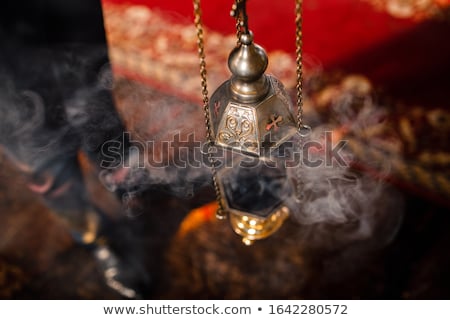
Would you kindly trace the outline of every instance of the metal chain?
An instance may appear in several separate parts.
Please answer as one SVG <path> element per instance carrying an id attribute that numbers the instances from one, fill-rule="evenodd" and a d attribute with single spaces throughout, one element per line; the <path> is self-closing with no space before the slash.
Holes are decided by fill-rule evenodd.
<path id="1" fill-rule="evenodd" d="M 301 130 L 303 126 L 303 75 L 302 48 L 303 44 L 302 29 L 302 0 L 296 0 L 295 12 L 296 16 L 295 22 L 296 26 L 296 41 L 295 39 L 296 47 L 296 70 L 297 80 L 296 84 L 297 96 L 297 120 L 298 130 Z"/>
<path id="2" fill-rule="evenodd" d="M 236 30 L 237 46 L 241 45 L 240 44 L 240 37 L 242 33 L 242 25 L 243 23 L 238 12 L 238 7 L 237 2 L 235 2 L 232 7 L 230 14 L 230 16 L 235 18 L 236 20 L 236 26 L 235 24 Z"/>
<path id="3" fill-rule="evenodd" d="M 248 17 L 246 7 L 246 1 L 248 0 L 235 0 L 235 2 L 232 7 L 230 14 L 230 16 L 234 17 L 236 20 L 236 28 L 237 46 L 241 45 L 240 44 L 240 38 L 242 34 L 247 34 L 249 33 L 248 22 Z"/>
<path id="4" fill-rule="evenodd" d="M 302 150 L 303 143 L 302 142 L 304 136 L 309 133 L 310 127 L 303 125 L 303 61 L 302 50 L 303 46 L 302 27 L 303 18 L 302 15 L 302 8 L 303 0 L 295 0 L 295 11 L 296 19 L 295 17 L 296 31 L 296 38 L 295 42 L 296 46 L 296 73 L 297 77 L 296 81 L 297 99 L 297 121 L 298 131 L 300 136 L 299 141 L 299 163 L 297 164 L 296 175 L 296 197 L 297 201 L 300 201 L 303 195 L 302 192 L 303 188 L 302 181 L 300 166 L 301 166 L 301 155 L 300 150 Z M 306 130 L 306 133 L 302 132 Z"/>
<path id="5" fill-rule="evenodd" d="M 200 71 L 202 93 L 203 103 L 203 107 L 206 131 L 206 137 L 208 145 L 208 160 L 211 164 L 211 169 L 214 188 L 218 205 L 217 218 L 222 219 L 226 218 L 226 213 L 223 208 L 222 201 L 222 197 L 218 183 L 217 174 L 216 162 L 213 158 L 210 149 L 214 143 L 212 138 L 208 91 L 207 86 L 207 75 L 204 44 L 204 36 L 200 0 L 193 0 L 194 10 L 194 21 L 197 33 L 197 41 Z"/>
<path id="6" fill-rule="evenodd" d="M 242 34 L 242 25 L 243 23 L 240 17 L 236 17 L 236 35 L 237 41 L 236 45 L 239 46 L 241 44 L 240 39 L 240 38 Z"/>

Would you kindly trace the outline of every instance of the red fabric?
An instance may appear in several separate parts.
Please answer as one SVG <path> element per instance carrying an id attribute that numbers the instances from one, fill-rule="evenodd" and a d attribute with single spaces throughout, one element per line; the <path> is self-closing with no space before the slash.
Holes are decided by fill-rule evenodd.
<path id="1" fill-rule="evenodd" d="M 450 88 L 450 43 L 449 39 L 450 31 L 450 22 L 426 21 L 415 26 L 406 32 L 391 38 L 379 44 L 371 50 L 366 50 L 355 53 L 340 61 L 339 66 L 349 72 L 357 72 L 367 75 L 372 81 L 381 86 L 389 95 L 399 97 L 405 102 L 425 105 L 431 107 L 448 107 L 448 88 Z"/>
<path id="2" fill-rule="evenodd" d="M 325 66 L 333 65 L 353 54 L 370 48 L 388 39 L 401 34 L 414 26 L 415 21 L 395 19 L 386 13 L 374 10 L 369 4 L 351 0 L 311 0 L 304 3 L 304 53 L 319 61 Z M 248 0 L 249 26 L 254 33 L 256 42 L 270 51 L 280 49 L 289 52 L 295 52 L 295 46 L 294 1 L 274 1 Z M 229 16 L 232 0 L 215 0 L 213 1 L 202 1 L 203 19 L 207 27 L 225 34 L 234 33 L 234 20 Z M 186 18 L 187 23 L 193 23 L 193 10 L 192 1 L 140 0 L 125 1 L 121 0 L 103 0 L 109 3 L 129 3 L 146 5 L 152 8 L 160 8 L 161 10 L 174 12 Z"/>
<path id="3" fill-rule="evenodd" d="M 322 67 L 327 70 L 336 69 L 365 74 L 376 84 L 384 87 L 391 94 L 406 100 L 441 106 L 446 100 L 444 87 L 450 87 L 450 80 L 445 75 L 450 73 L 450 42 L 448 38 L 450 27 L 449 22 L 429 21 L 419 22 L 409 19 L 397 19 L 385 12 L 376 9 L 366 2 L 351 0 L 311 0 L 303 2 L 304 18 L 303 26 L 305 64 Z M 276 1 L 248 0 L 249 24 L 255 35 L 255 41 L 270 51 L 279 49 L 288 52 L 295 53 L 294 1 Z M 225 34 L 234 33 L 234 20 L 229 16 L 232 0 L 202 1 L 203 18 L 205 26 Z M 193 24 L 193 10 L 192 1 L 140 0 L 102 0 L 106 3 L 128 3 L 145 5 L 178 15 L 180 20 Z"/>

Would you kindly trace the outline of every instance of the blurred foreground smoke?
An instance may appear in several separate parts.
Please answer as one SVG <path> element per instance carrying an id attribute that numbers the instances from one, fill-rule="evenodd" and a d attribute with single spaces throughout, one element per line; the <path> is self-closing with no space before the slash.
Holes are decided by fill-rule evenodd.
<path id="1" fill-rule="evenodd" d="M 8 1 L 0 19 L 0 38 L 2 42 L 0 53 L 0 143 L 2 150 L 21 173 L 24 184 L 44 201 L 47 206 L 62 219 L 66 233 L 71 233 L 71 240 L 79 245 L 78 250 L 85 250 L 88 255 L 102 248 L 110 253 L 95 264 L 89 264 L 91 271 L 99 272 L 114 279 L 106 279 L 106 284 L 117 283 L 116 275 L 126 277 L 119 280 L 131 286 L 137 286 L 148 281 L 147 276 L 131 257 L 124 259 L 111 242 L 111 233 L 120 232 L 120 209 L 113 197 L 102 197 L 112 202 L 108 205 L 95 203 L 96 198 L 88 194 L 80 162 L 83 157 L 93 164 L 89 167 L 95 172 L 105 156 L 111 159 L 109 152 L 102 152 L 101 147 L 105 141 L 121 138 L 124 128 L 113 103 L 110 84 L 111 80 L 100 2 L 84 1 L 72 1 L 63 4 L 57 1 L 31 1 L 24 5 Z M 120 156 L 108 163 L 113 168 L 126 157 L 128 148 L 127 141 L 120 140 Z M 6 226 L 8 232 L 15 232 L 14 224 Z M 42 270 L 43 265 L 33 271 Z M 34 219 L 46 218 L 38 216 Z"/>
<path id="2" fill-rule="evenodd" d="M 0 31 L 2 46 L 0 53 L 0 106 L 1 110 L 0 141 L 6 152 L 29 177 L 30 187 L 36 192 L 44 195 L 49 204 L 58 209 L 81 211 L 88 205 L 77 158 L 78 152 L 83 151 L 98 164 L 106 154 L 99 152 L 103 141 L 121 136 L 124 129 L 114 107 L 110 91 L 99 78 L 101 71 L 108 67 L 107 48 L 101 16 L 100 3 L 87 1 L 78 3 L 70 2 L 63 5 L 56 1 L 30 1 L 24 7 L 8 0 L 6 7 L 2 12 Z M 81 18 L 86 19 L 87 23 L 81 23 Z"/>

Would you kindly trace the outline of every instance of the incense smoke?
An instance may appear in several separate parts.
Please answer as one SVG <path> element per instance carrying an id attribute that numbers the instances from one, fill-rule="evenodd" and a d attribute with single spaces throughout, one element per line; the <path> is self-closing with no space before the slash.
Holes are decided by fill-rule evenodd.
<path id="1" fill-rule="evenodd" d="M 54 56 L 48 53 L 32 54 L 35 61 L 33 74 L 42 69 L 51 70 L 47 80 L 37 79 L 23 71 L 18 81 L 9 71 L 6 65 L 2 65 L 2 86 L 0 91 L 1 125 L 1 144 L 19 163 L 23 163 L 32 171 L 46 166 L 54 160 L 74 156 L 81 149 L 88 153 L 101 167 L 99 178 L 108 190 L 120 193 L 126 216 L 136 216 L 147 211 L 140 203 L 141 193 L 152 188 L 162 189 L 181 200 L 195 196 L 199 190 L 208 185 L 211 190 L 211 172 L 207 162 L 204 145 L 203 115 L 198 105 L 167 96 L 155 90 L 121 82 L 120 87 L 116 87 L 109 68 L 100 63 L 101 52 L 86 55 L 86 49 L 80 49 L 81 55 L 66 54 Z M 300 170 L 302 198 L 299 202 L 295 196 L 295 182 L 286 188 L 286 193 L 280 192 L 280 185 L 260 179 L 258 183 L 268 192 L 280 196 L 293 212 L 292 220 L 315 231 L 303 234 L 309 241 L 323 239 L 333 225 L 340 238 L 349 241 L 374 238 L 381 243 L 388 243 L 396 233 L 402 218 L 402 199 L 391 187 L 360 172 L 334 162 L 327 166 L 327 154 L 312 148 L 308 157 L 317 160 L 323 159 L 321 166 L 301 165 Z M 361 132 L 375 119 L 382 118 L 382 109 L 373 102 L 370 90 L 355 91 L 353 87 L 331 102 L 332 114 L 340 125 L 349 127 L 351 132 Z M 311 111 L 316 125 L 310 136 L 305 142 L 312 141 L 322 144 L 324 134 L 330 127 L 328 123 L 319 123 Z M 110 97 L 111 89 L 116 90 L 119 112 L 130 132 L 127 139 Z M 57 87 L 67 94 L 53 102 L 51 91 Z M 73 61 L 89 70 L 96 65 L 97 74 L 88 71 L 84 74 L 74 67 Z M 286 172 L 289 182 L 296 180 L 296 171 L 289 167 Z M 111 154 L 103 147 L 112 141 L 119 142 Z M 345 149 L 343 157 L 350 161 L 352 157 L 351 151 Z M 54 79 L 67 78 L 68 87 Z M 41 62 L 50 60 L 55 61 L 49 65 Z M 354 101 L 358 101 L 358 109 L 354 108 Z M 36 92 L 49 93 L 44 97 Z M 166 149 L 163 142 L 167 142 L 170 148 Z M 211 192 L 211 201 L 215 198 Z"/>

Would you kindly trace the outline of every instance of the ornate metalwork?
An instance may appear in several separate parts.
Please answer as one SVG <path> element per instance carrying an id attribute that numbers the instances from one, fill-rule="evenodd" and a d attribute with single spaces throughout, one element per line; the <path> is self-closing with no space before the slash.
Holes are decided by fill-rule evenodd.
<path id="1" fill-rule="evenodd" d="M 253 42 L 253 36 L 248 27 L 248 17 L 246 11 L 246 0 L 236 0 L 230 15 L 236 18 L 238 45 L 230 52 L 228 63 L 232 76 L 217 89 L 209 100 L 206 82 L 206 68 L 203 43 L 203 32 L 201 20 L 200 0 L 194 0 L 195 23 L 197 28 L 203 103 L 208 142 L 237 152 L 241 157 L 249 154 L 263 163 L 267 161 L 264 157 L 273 148 L 277 148 L 303 128 L 302 56 L 301 9 L 302 0 L 296 0 L 296 12 L 297 112 L 296 118 L 292 112 L 292 103 L 282 84 L 276 79 L 265 74 L 269 59 L 264 49 Z M 222 218 L 228 215 L 234 231 L 243 237 L 243 242 L 248 245 L 255 240 L 266 238 L 280 228 L 284 221 L 289 215 L 289 209 L 283 204 L 285 197 L 292 193 L 293 189 L 283 167 L 272 168 L 263 165 L 248 171 L 239 168 L 219 168 L 212 162 L 213 180 L 219 206 L 218 217 Z M 296 190 L 300 194 L 300 181 Z"/>
<path id="2" fill-rule="evenodd" d="M 292 111 L 293 107 L 281 83 L 272 76 L 265 75 L 268 86 L 267 92 L 263 98 L 254 103 L 243 103 L 236 98 L 232 92 L 232 84 L 231 79 L 227 81 L 218 88 L 211 97 L 210 108 L 212 132 L 212 137 L 217 145 L 246 154 L 251 154 L 255 156 L 260 156 L 270 151 L 269 149 L 277 148 L 284 142 L 291 138 L 297 131 L 297 125 Z M 227 106 L 224 108 L 220 108 L 221 105 Z"/>
<path id="3" fill-rule="evenodd" d="M 244 152 L 257 153 L 259 148 L 257 126 L 255 126 L 256 120 L 255 109 L 232 103 L 230 103 L 227 107 L 221 120 L 218 127 L 218 132 L 216 140 L 216 144 L 226 147 L 230 147 Z"/>

